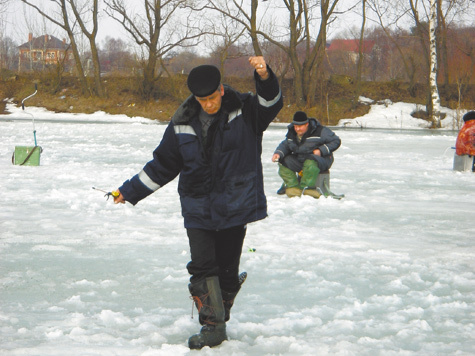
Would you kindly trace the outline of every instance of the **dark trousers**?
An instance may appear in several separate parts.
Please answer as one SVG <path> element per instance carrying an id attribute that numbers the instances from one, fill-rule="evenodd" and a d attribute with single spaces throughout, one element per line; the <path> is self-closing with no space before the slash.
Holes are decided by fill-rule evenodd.
<path id="1" fill-rule="evenodd" d="M 293 171 L 298 173 L 299 172 L 303 169 L 303 163 L 305 162 L 301 162 L 298 160 L 296 155 L 291 154 L 286 156 L 281 160 L 283 165 Z"/>
<path id="2" fill-rule="evenodd" d="M 187 269 L 191 276 L 190 281 L 192 284 L 208 277 L 218 276 L 221 289 L 229 292 L 233 292 L 239 290 L 239 264 L 244 240 L 246 233 L 246 225 L 242 225 L 235 227 L 218 231 L 199 229 L 187 229 L 187 233 L 189 240 L 191 256 L 191 260 L 187 265 Z"/>
<path id="3" fill-rule="evenodd" d="M 302 170 L 304 162 L 299 160 L 295 154 L 290 154 L 281 159 L 280 163 L 291 170 L 295 172 L 299 172 Z M 320 172 L 323 172 L 327 170 L 331 167 L 334 160 L 333 155 L 322 157 L 308 154 L 306 159 L 311 159 L 316 161 L 318 165 Z"/>

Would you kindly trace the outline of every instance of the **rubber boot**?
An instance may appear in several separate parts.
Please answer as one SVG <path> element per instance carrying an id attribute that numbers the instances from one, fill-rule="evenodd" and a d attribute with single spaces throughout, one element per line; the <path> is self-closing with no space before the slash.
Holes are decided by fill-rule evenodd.
<path id="1" fill-rule="evenodd" d="M 302 191 L 299 187 L 299 184 L 298 179 L 295 172 L 286 167 L 281 164 L 279 164 L 279 175 L 283 180 L 286 187 L 285 194 L 289 197 L 301 196 Z"/>
<path id="2" fill-rule="evenodd" d="M 322 194 L 316 190 L 316 183 L 320 170 L 316 161 L 312 160 L 305 160 L 303 167 L 303 173 L 300 182 L 300 187 L 303 191 L 303 195 L 311 196 L 315 198 L 319 198 Z"/>
<path id="3" fill-rule="evenodd" d="M 284 195 L 285 193 L 286 187 L 285 183 L 282 183 L 281 187 L 277 190 L 277 194 L 280 195 Z"/>
<path id="4" fill-rule="evenodd" d="M 298 187 L 298 180 L 295 172 L 293 171 L 281 164 L 279 164 L 279 169 L 278 173 L 279 175 L 283 180 L 287 188 Z"/>
<path id="5" fill-rule="evenodd" d="M 287 188 L 285 184 L 286 183 L 282 183 L 281 187 L 277 190 L 277 194 L 280 195 L 285 195 L 286 193 L 286 188 Z M 298 177 L 298 181 L 300 181 L 300 174 Z"/>
<path id="6" fill-rule="evenodd" d="M 199 321 L 203 326 L 198 334 L 193 335 L 189 338 L 188 343 L 190 349 L 200 349 L 206 346 L 212 347 L 219 345 L 227 339 L 226 330 L 226 325 L 224 320 L 225 312 L 218 276 L 213 277 L 209 277 L 197 283 L 189 284 L 189 289 L 199 313 Z"/>
<path id="7" fill-rule="evenodd" d="M 300 197 L 301 196 L 303 191 L 298 187 L 293 187 L 291 188 L 286 188 L 285 194 L 290 198 L 296 197 Z"/>

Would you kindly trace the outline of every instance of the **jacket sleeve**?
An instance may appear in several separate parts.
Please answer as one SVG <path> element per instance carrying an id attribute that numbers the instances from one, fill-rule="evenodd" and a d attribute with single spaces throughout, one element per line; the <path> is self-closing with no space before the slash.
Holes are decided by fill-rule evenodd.
<path id="1" fill-rule="evenodd" d="M 333 131 L 326 127 L 324 127 L 321 134 L 321 137 L 325 143 L 318 147 L 323 157 L 331 155 L 331 154 L 339 148 L 341 144 L 341 140 L 340 139 Z"/>
<path id="2" fill-rule="evenodd" d="M 159 145 L 153 152 L 153 159 L 146 164 L 141 171 L 130 179 L 124 182 L 119 189 L 125 200 L 135 205 L 141 200 L 165 185 L 176 177 L 182 169 L 183 161 L 178 149 L 173 123 L 170 122 Z"/>
<path id="3" fill-rule="evenodd" d="M 269 76 L 266 80 L 262 80 L 255 70 L 254 75 L 256 83 L 256 88 L 257 96 L 256 94 L 257 108 L 257 130 L 261 133 L 267 129 L 268 125 L 272 122 L 283 106 L 283 100 L 281 90 L 277 78 L 269 66 L 267 66 Z"/>
<path id="4" fill-rule="evenodd" d="M 274 154 L 279 154 L 281 159 L 283 158 L 290 153 L 291 153 L 290 150 L 288 143 L 288 139 L 284 139 L 278 146 L 274 152 Z"/>

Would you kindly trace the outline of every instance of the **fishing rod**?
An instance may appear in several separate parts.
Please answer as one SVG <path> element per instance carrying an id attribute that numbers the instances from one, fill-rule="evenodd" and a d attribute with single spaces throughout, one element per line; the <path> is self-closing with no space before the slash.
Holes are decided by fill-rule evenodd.
<path id="1" fill-rule="evenodd" d="M 23 99 L 21 105 L 22 105 L 22 109 L 24 112 L 25 108 L 24 102 L 30 98 L 36 95 L 37 93 L 37 85 L 35 82 L 35 92 L 32 94 Z M 36 132 L 35 125 L 34 116 L 30 114 L 32 117 L 33 130 L 35 147 L 37 146 Z"/>
<path id="2" fill-rule="evenodd" d="M 115 198 L 119 196 L 120 194 L 120 192 L 118 191 L 114 191 L 108 192 L 105 190 L 94 187 L 91 188 L 94 190 L 96 190 L 105 193 L 104 197 L 108 197 L 107 198 L 108 201 L 110 197 L 111 196 Z"/>
<path id="3" fill-rule="evenodd" d="M 29 112 L 25 112 L 32 117 L 33 132 L 34 138 L 34 147 L 24 146 L 15 146 L 15 150 L 12 156 L 12 163 L 18 165 L 22 166 L 24 165 L 39 166 L 40 156 L 43 150 L 42 147 L 38 146 L 37 142 L 35 124 L 35 116 Z M 28 96 L 22 100 L 21 104 L 23 112 L 25 110 L 25 101 L 36 95 L 38 90 L 36 82 L 35 84 L 35 89 L 34 93 Z"/>

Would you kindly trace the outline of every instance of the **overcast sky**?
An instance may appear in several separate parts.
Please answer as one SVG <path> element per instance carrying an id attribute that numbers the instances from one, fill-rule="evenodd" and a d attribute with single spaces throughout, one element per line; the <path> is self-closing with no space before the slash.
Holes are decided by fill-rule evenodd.
<path id="1" fill-rule="evenodd" d="M 36 36 L 48 33 L 61 39 L 66 36 L 63 30 L 54 25 L 48 21 L 44 21 L 37 11 L 26 5 L 19 0 L 9 0 L 9 8 L 5 18 L 6 22 L 6 35 L 12 38 L 16 43 L 21 44 L 28 40 L 28 33 L 32 32 Z M 107 36 L 115 38 L 122 38 L 125 42 L 130 43 L 131 39 L 119 23 L 109 17 L 104 11 L 105 5 L 101 0 L 101 6 L 99 22 L 100 23 L 97 42 L 100 47 Z M 340 36 L 345 32 L 349 33 L 348 29 L 359 29 L 361 25 L 361 17 L 354 12 L 360 10 L 360 3 L 356 8 L 353 13 L 347 13 L 340 15 L 332 25 L 328 32 L 328 38 L 330 39 L 336 35 Z M 143 0 L 127 0 L 127 4 L 134 5 L 134 9 L 142 9 L 143 5 Z M 340 11 L 360 0 L 340 0 Z M 52 10 L 47 8 L 52 2 L 43 0 L 30 0 L 36 3 L 40 3 L 53 16 Z M 259 8 L 263 9 L 265 3 L 274 6 L 279 3 L 277 0 L 272 0 L 261 4 Z M 464 22 L 470 25 L 475 25 L 475 19 L 467 15 L 468 19 Z M 375 27 L 375 23 L 371 21 L 367 21 L 367 28 Z M 286 16 L 282 15 L 282 20 L 281 25 L 285 25 L 287 21 Z M 278 9 L 273 9 L 272 14 L 278 13 Z M 460 25 L 464 21 L 460 20 L 456 22 Z M 371 16 L 369 10 L 366 16 Z"/>
<path id="2" fill-rule="evenodd" d="M 35 36 L 41 35 L 46 33 L 62 39 L 66 36 L 64 31 L 48 21 L 43 21 L 42 17 L 33 9 L 23 3 L 19 0 L 9 0 L 11 1 L 6 18 L 7 27 L 6 30 L 7 36 L 11 37 L 16 43 L 21 44 L 28 41 L 28 35 L 31 31 Z M 122 26 L 112 19 L 101 10 L 99 21 L 100 24 L 97 38 L 100 45 L 107 36 L 115 38 L 121 37 L 128 43 L 128 39 Z M 51 16 L 54 14 L 51 9 L 48 9 L 49 1 L 42 0 L 42 5 Z M 130 2 L 141 2 L 141 0 L 127 0 Z"/>
<path id="3" fill-rule="evenodd" d="M 60 38 L 66 37 L 64 31 L 48 21 L 44 21 L 37 11 L 26 5 L 19 0 L 10 0 L 10 4 L 6 18 L 7 25 L 6 34 L 19 44 L 26 42 L 28 39 L 28 33 L 32 32 L 35 36 L 47 33 Z M 105 6 L 102 2 L 102 7 L 99 20 L 100 24 L 97 38 L 99 46 L 107 36 L 115 38 L 121 37 L 128 43 L 130 38 L 119 23 L 109 17 L 104 11 Z M 350 27 L 355 27 L 359 28 L 361 20 L 357 16 L 346 14 L 344 25 Z M 54 6 L 50 8 L 50 1 L 46 1 L 30 0 L 35 3 L 40 3 L 47 13 L 53 15 L 52 9 L 57 8 Z M 143 0 L 127 0 L 127 4 L 138 4 L 134 7 L 140 10 L 143 6 Z M 334 30 L 329 34 L 340 32 L 344 29 L 343 25 L 333 25 Z M 340 0 L 342 4 L 345 2 L 353 2 L 357 0 Z M 262 4 L 276 4 L 278 1 L 270 2 Z M 287 21 L 285 17 L 283 17 L 281 25 Z M 278 13 L 279 9 L 274 9 L 273 14 Z M 265 5 L 260 5 L 261 10 Z M 348 21 L 349 17 L 352 20 Z"/>

